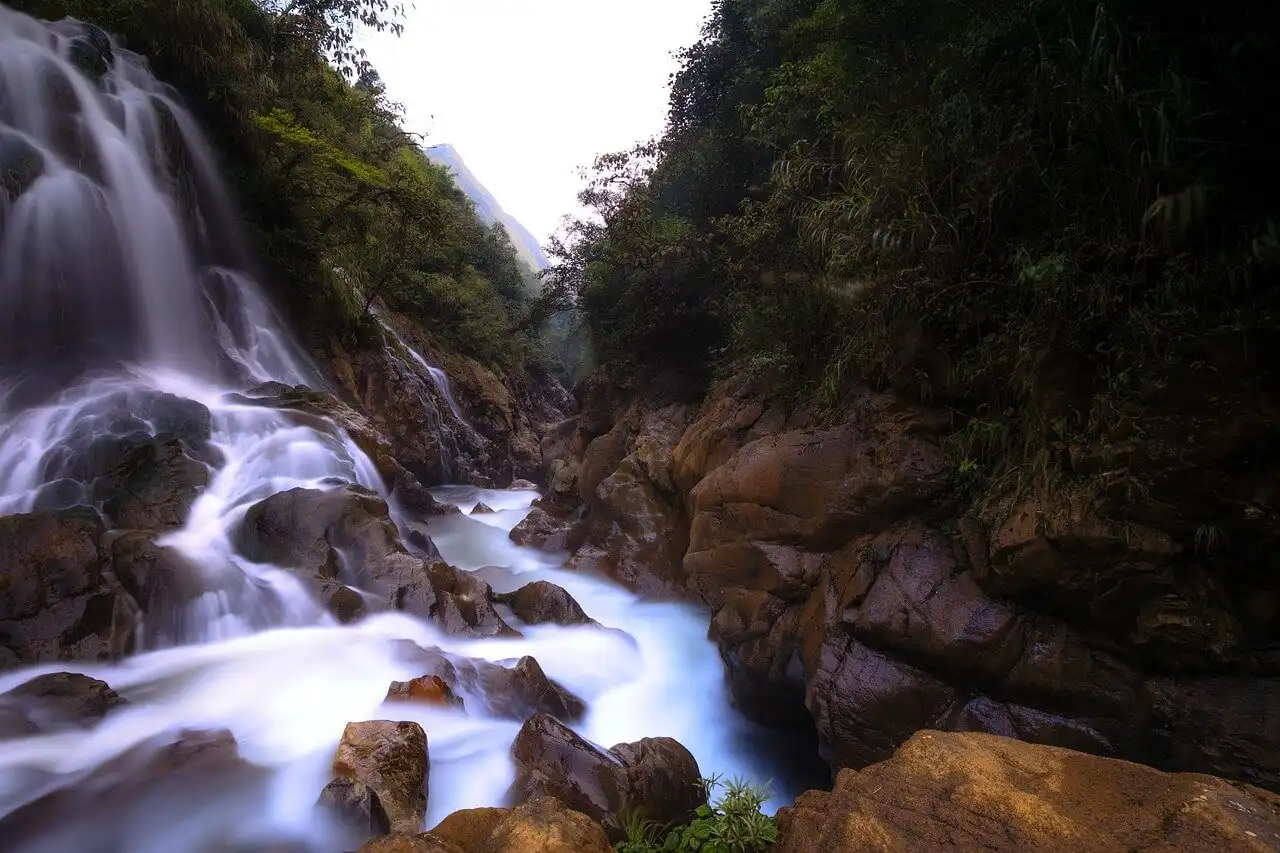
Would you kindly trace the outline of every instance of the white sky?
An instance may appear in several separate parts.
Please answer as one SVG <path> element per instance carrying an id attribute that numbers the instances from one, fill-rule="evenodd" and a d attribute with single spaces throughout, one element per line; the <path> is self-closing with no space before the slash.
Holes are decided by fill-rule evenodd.
<path id="1" fill-rule="evenodd" d="M 711 0 L 417 0 L 400 39 L 377 33 L 364 40 L 370 59 L 387 85 L 389 97 L 405 106 L 406 130 L 428 133 L 427 144 L 452 143 L 472 171 L 506 209 L 542 240 L 556 230 L 562 215 L 577 211 L 578 167 L 589 165 L 596 154 L 625 149 L 660 132 L 665 120 L 669 75 L 677 68 L 672 53 L 696 41 Z"/>

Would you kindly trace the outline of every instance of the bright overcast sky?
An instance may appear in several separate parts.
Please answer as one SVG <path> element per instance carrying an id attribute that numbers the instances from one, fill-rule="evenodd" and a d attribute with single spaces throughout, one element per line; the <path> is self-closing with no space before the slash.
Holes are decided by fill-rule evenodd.
<path id="1" fill-rule="evenodd" d="M 625 149 L 660 132 L 665 119 L 668 77 L 677 65 L 671 54 L 696 41 L 711 0 L 417 0 L 400 39 L 378 34 L 366 40 L 370 60 L 382 75 L 392 99 L 404 104 L 407 130 L 428 133 L 428 144 L 453 143 L 471 170 L 505 208 L 542 240 L 555 231 L 563 214 L 577 211 L 578 167 L 589 165 L 596 154 Z"/>

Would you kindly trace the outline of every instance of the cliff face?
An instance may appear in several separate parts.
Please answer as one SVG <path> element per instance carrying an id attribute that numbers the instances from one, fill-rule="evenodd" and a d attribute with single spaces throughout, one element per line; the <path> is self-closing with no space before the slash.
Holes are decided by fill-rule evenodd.
<path id="1" fill-rule="evenodd" d="M 635 587 L 695 598 L 707 605 L 736 701 L 748 715 L 776 725 L 813 726 L 832 770 L 882 761 L 919 729 L 987 732 L 1280 788 L 1280 661 L 1277 657 L 1274 556 L 1275 458 L 1263 452 L 1278 423 L 1270 396 L 1223 383 L 1196 408 L 1185 408 L 1187 388 L 1133 421 L 1147 437 L 1102 448 L 1060 448 L 1067 464 L 1095 475 L 1062 477 L 1045 487 L 1014 490 L 996 507 L 975 513 L 960 491 L 961 479 L 943 447 L 951 426 L 947 413 L 867 389 L 836 418 L 785 408 L 767 375 L 729 379 L 698 402 L 667 380 L 627 396 L 598 379 L 577 389 L 580 415 L 552 429 L 542 448 L 553 493 L 514 537 L 571 549 L 571 565 L 602 570 Z M 1185 520 L 1234 502 L 1240 503 L 1229 533 L 1208 533 Z M 1120 477 L 1158 479 L 1160 491 L 1126 494 Z"/>
<path id="2" fill-rule="evenodd" d="M 407 317 L 387 313 L 382 345 L 350 350 L 334 338 L 318 356 L 327 367 L 339 397 L 366 416 L 389 441 L 392 456 L 424 486 L 452 483 L 505 486 L 517 479 L 536 479 L 542 467 L 538 436 L 550 425 L 562 419 L 570 399 L 554 377 L 535 371 L 499 371 L 472 358 L 444 349 L 432 335 Z"/>

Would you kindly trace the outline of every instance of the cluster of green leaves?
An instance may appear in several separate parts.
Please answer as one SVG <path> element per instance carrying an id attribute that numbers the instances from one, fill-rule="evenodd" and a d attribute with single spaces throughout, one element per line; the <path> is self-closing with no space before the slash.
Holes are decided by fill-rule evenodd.
<path id="1" fill-rule="evenodd" d="M 659 840 L 659 828 L 652 822 L 633 817 L 625 822 L 626 838 L 614 846 L 617 853 L 683 853 L 688 850 L 704 853 L 761 853 L 771 848 L 778 837 L 775 821 L 760 810 L 767 797 L 764 790 L 739 779 L 722 782 L 716 777 L 702 782 L 708 792 L 722 786 L 725 790 L 713 803 L 699 807 L 693 820 L 688 824 L 671 829 Z"/>
<path id="2" fill-rule="evenodd" d="M 1002 435 L 1001 453 L 966 455 L 969 471 L 1044 470 L 1027 464 L 1060 429 L 1103 430 L 1111 424 L 1103 407 L 1171 375 L 1207 337 L 1231 339 L 1243 349 L 1253 329 L 1276 326 L 1275 226 L 1280 190 L 1268 133 L 1271 94 L 1280 69 L 1276 7 L 1116 0 L 717 0 L 701 41 L 686 51 L 674 83 L 667 129 L 661 138 L 626 155 L 602 158 L 584 200 L 597 215 L 571 229 L 547 278 L 564 303 L 582 308 L 600 359 L 627 372 L 638 369 L 737 370 L 775 364 L 837 411 L 858 384 L 889 386 L 956 411 L 959 429 L 970 417 Z"/>
<path id="3" fill-rule="evenodd" d="M 368 311 L 376 299 L 413 317 L 456 349 L 497 364 L 539 358 L 539 325 L 522 323 L 537 277 L 520 261 L 502 225 L 485 226 L 446 169 L 429 161 L 415 136 L 401 129 L 401 112 L 353 42 L 357 27 L 398 30 L 405 4 L 388 0 L 17 0 L 17 8 L 48 18 L 75 16 L 111 31 L 150 59 L 158 75 L 181 90 L 209 130 L 247 216 L 247 223 L 279 299 L 313 346 L 335 337 L 356 345 L 378 340 Z"/>

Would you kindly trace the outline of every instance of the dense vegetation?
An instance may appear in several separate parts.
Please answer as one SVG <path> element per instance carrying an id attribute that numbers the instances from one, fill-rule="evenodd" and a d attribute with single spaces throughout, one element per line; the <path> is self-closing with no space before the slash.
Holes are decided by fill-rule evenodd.
<path id="1" fill-rule="evenodd" d="M 622 377 L 641 370 L 725 371 L 770 368 L 789 376 L 789 385 L 839 411 L 858 385 L 889 386 L 956 412 L 956 465 L 980 486 L 1002 476 L 1047 472 L 1053 443 L 1083 441 L 1115 424 L 1128 404 L 1225 348 L 1237 353 L 1234 370 L 1263 378 L 1276 317 L 1278 174 L 1271 163 L 1271 93 L 1280 65 L 1274 4 L 1059 0 L 717 0 L 701 41 L 686 51 L 674 84 L 666 132 L 654 143 L 598 161 L 596 179 L 583 198 L 599 216 L 577 224 L 557 251 L 550 296 L 585 310 L 596 353 Z"/>
<path id="2" fill-rule="evenodd" d="M 445 169 L 428 161 L 417 138 L 401 129 L 401 116 L 355 41 L 358 27 L 398 30 L 405 4 L 378 0 L 9 0 L 16 8 L 51 20 L 71 15 L 112 31 L 130 48 L 149 57 L 158 74 L 187 97 L 211 133 L 249 220 L 250 230 L 280 300 L 314 345 L 336 336 L 349 344 L 372 340 L 367 309 L 375 298 L 416 318 L 454 348 L 495 363 L 522 361 L 540 353 L 535 325 L 515 335 L 536 280 L 520 261 L 502 226 L 486 227 Z"/>

